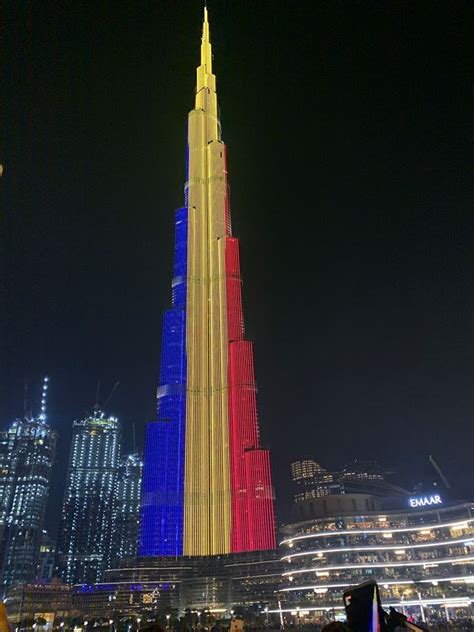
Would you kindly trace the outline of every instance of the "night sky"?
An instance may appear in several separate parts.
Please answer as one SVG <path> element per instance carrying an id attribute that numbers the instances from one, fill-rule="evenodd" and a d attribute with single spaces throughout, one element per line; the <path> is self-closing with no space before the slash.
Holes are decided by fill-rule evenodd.
<path id="1" fill-rule="evenodd" d="M 209 11 L 224 140 L 228 145 L 233 231 L 240 239 L 247 335 L 254 341 L 262 442 L 271 447 L 275 482 L 282 505 L 288 494 L 289 461 L 307 454 L 331 469 L 353 458 L 373 458 L 398 470 L 405 485 L 418 481 L 426 457 L 432 452 L 458 495 L 472 496 L 473 466 L 474 291 L 470 124 L 470 8 L 468 2 L 209 0 Z M 162 311 L 170 304 L 174 210 L 183 203 L 187 112 L 193 107 L 195 68 L 198 64 L 202 6 L 199 1 L 9 1 L 4 3 L 2 197 L 3 216 L 1 364 L 0 420 L 3 427 L 23 412 L 23 385 L 27 375 L 33 400 L 38 402 L 42 375 L 50 375 L 49 419 L 61 435 L 48 524 L 54 532 L 61 501 L 72 420 L 92 410 L 99 377 L 103 402 L 117 382 L 121 382 L 106 409 L 122 419 L 125 449 L 132 449 L 132 423 L 141 448 L 146 421 L 153 419 L 160 357 Z"/>

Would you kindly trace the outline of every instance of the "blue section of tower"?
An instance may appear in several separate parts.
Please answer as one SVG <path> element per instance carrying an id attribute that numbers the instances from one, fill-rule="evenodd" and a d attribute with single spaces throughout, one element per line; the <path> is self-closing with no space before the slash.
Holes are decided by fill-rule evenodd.
<path id="1" fill-rule="evenodd" d="M 158 397 L 157 421 L 147 423 L 145 446 L 139 554 L 145 556 L 168 556 L 183 555 L 184 479 L 185 455 L 186 391 L 186 286 L 187 264 L 187 208 L 181 208 L 176 212 L 175 231 L 174 273 L 172 285 L 172 307 L 163 314 L 162 348 Z"/>

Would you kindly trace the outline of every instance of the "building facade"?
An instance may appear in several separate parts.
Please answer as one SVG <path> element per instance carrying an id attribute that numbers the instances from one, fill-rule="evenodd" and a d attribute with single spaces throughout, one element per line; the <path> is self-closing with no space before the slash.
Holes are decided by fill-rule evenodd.
<path id="1" fill-rule="evenodd" d="M 374 506 L 370 502 L 369 497 L 343 496 L 339 507 L 335 496 L 333 506 L 323 509 L 324 498 L 313 501 L 321 504 L 320 517 L 284 526 L 281 545 L 282 561 L 285 565 L 279 596 L 284 617 L 312 619 L 344 612 L 341 596 L 344 589 L 370 579 L 378 581 L 383 607 L 392 606 L 421 621 L 451 618 L 468 615 L 474 598 L 474 503 L 444 504 L 440 495 L 434 494 L 416 498 L 405 498 L 403 509 L 384 511 L 382 499 L 374 497 Z M 357 508 L 353 510 L 353 502 L 359 502 Z"/>
<path id="2" fill-rule="evenodd" d="M 10 435 L 8 431 L 2 431 L 0 434 L 0 543 L 3 536 L 3 532 L 6 524 L 14 488 L 14 472 L 12 454 L 12 444 L 10 440 Z"/>
<path id="3" fill-rule="evenodd" d="M 84 419 L 73 423 L 73 433 L 70 456 L 58 543 L 58 568 L 63 581 L 67 583 L 86 582 L 90 583 L 100 581 L 111 560 L 114 504 L 120 458 L 119 423 L 117 418 L 108 417 L 96 407 L 93 415 Z"/>
<path id="4" fill-rule="evenodd" d="M 136 556 L 139 531 L 143 462 L 139 454 L 130 454 L 122 457 L 118 468 L 114 504 L 113 520 L 112 559 L 117 560 L 125 557 Z"/>
<path id="5" fill-rule="evenodd" d="M 291 463 L 291 473 L 293 488 L 293 498 L 295 503 L 310 499 L 329 495 L 335 485 L 339 491 L 339 485 L 335 483 L 333 474 L 312 459 L 305 459 L 299 460 Z"/>
<path id="6" fill-rule="evenodd" d="M 31 626 L 31 621 L 41 616 L 48 615 L 52 615 L 59 620 L 71 617 L 81 613 L 73 612 L 71 602 L 72 588 L 56 580 L 50 583 L 34 582 L 25 584 L 17 585 L 10 590 L 8 597 L 5 602 L 10 623 L 18 624 L 18 628 L 26 628 Z"/>
<path id="7" fill-rule="evenodd" d="M 275 548 L 274 506 L 269 452 L 260 445 L 257 415 L 252 343 L 245 338 L 242 304 L 238 238 L 232 237 L 227 175 L 226 145 L 222 142 L 207 13 L 205 8 L 201 50 L 201 62 L 197 70 L 195 108 L 189 113 L 185 206 L 176 212 L 174 274 L 172 284 L 172 307 L 164 314 L 157 421 L 148 424 L 146 435 L 140 541 L 139 553 L 144 556 L 202 556 Z"/>
<path id="8" fill-rule="evenodd" d="M 41 539 L 38 566 L 36 575 L 36 579 L 40 582 L 49 583 L 53 577 L 55 569 L 56 555 L 56 543 L 54 539 L 49 536 L 46 530 L 43 530 Z"/>
<path id="9" fill-rule="evenodd" d="M 119 612 L 120 616 L 133 615 L 144 618 L 159 616 L 163 617 L 173 611 L 177 617 L 190 610 L 211 613 L 219 618 L 230 617 L 233 611 L 251 609 L 261 613 L 270 605 L 275 605 L 276 590 L 280 587 L 283 565 L 277 551 L 260 551 L 219 556 L 165 557 L 144 557 L 123 559 L 119 565 L 106 571 L 103 582 L 92 585 L 86 584 L 75 585 L 73 591 L 73 607 L 88 617 L 110 617 Z"/>
<path id="10" fill-rule="evenodd" d="M 6 515 L 1 542 L 2 578 L 4 591 L 17 583 L 29 581 L 36 577 L 38 565 L 44 520 L 57 441 L 57 435 L 48 424 L 46 414 L 46 401 L 48 386 L 48 377 L 43 382 L 41 413 L 36 417 L 29 416 L 13 422 L 2 440 L 2 471 L 3 515 Z"/>
<path id="11" fill-rule="evenodd" d="M 342 470 L 331 472 L 312 459 L 306 458 L 291 463 L 291 472 L 293 491 L 293 504 L 291 508 L 292 521 L 296 522 L 314 517 L 320 517 L 322 510 L 327 511 L 329 507 L 333 507 L 337 512 L 337 507 L 343 503 L 343 498 L 351 495 L 351 503 L 355 511 L 355 502 L 365 495 L 367 499 L 362 511 L 374 510 L 381 505 L 379 498 L 386 502 L 387 497 L 404 498 L 409 494 L 407 490 L 393 484 L 387 480 L 386 474 L 375 461 L 365 461 L 355 460 L 345 466 Z M 321 503 L 313 503 L 314 499 L 327 498 Z"/>

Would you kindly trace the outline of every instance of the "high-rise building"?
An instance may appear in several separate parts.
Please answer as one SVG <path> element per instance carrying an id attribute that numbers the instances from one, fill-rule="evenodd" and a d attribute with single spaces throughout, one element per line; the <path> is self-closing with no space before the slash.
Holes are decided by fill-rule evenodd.
<path id="1" fill-rule="evenodd" d="M 58 545 L 58 565 L 61 576 L 66 583 L 91 583 L 100 580 L 110 561 L 114 500 L 120 456 L 119 431 L 118 418 L 108 417 L 96 407 L 92 415 L 84 419 L 73 423 L 73 433 Z"/>
<path id="2" fill-rule="evenodd" d="M 57 434 L 52 430 L 47 422 L 46 409 L 46 399 L 48 387 L 48 377 L 43 382 L 41 413 L 36 419 L 30 415 L 25 418 L 14 421 L 8 430 L 7 439 L 2 438 L 2 485 L 5 498 L 6 518 L 1 548 L 3 586 L 4 590 L 17 583 L 29 581 L 36 576 L 39 557 L 43 526 L 57 439 Z"/>
<path id="3" fill-rule="evenodd" d="M 129 556 L 135 556 L 137 552 L 140 516 L 140 508 L 143 462 L 138 454 L 128 454 L 121 459 L 118 469 L 114 504 L 113 527 L 114 536 L 112 540 L 112 558 L 121 558 Z"/>
<path id="4" fill-rule="evenodd" d="M 207 12 L 205 8 L 200 61 L 197 71 L 195 105 L 188 118 L 187 166 L 184 207 L 176 212 L 174 271 L 172 286 L 172 307 L 164 313 L 157 421 L 147 424 L 139 554 L 147 556 L 168 555 L 210 555 L 275 548 L 274 506 L 269 451 L 260 445 L 257 415 L 252 343 L 245 338 L 242 304 L 238 238 L 232 236 L 228 191 L 226 147 L 222 141 Z"/>
<path id="5" fill-rule="evenodd" d="M 388 481 L 387 477 L 395 473 L 391 471 L 385 472 L 376 461 L 363 461 L 356 459 L 344 466 L 343 470 L 330 472 L 311 458 L 305 458 L 291 463 L 291 472 L 293 491 L 293 504 L 291 508 L 291 518 L 295 521 L 316 517 L 315 513 L 324 507 L 341 505 L 346 497 L 355 495 L 360 497 L 359 501 L 363 496 L 391 498 L 397 499 L 406 497 L 408 491 Z M 313 501 L 324 497 L 328 500 L 323 500 L 322 504 Z M 372 503 L 371 498 L 366 501 Z M 351 503 L 356 501 L 352 498 Z"/>
<path id="6" fill-rule="evenodd" d="M 11 445 L 9 439 L 9 433 L 6 431 L 1 431 L 0 434 L 0 541 L 1 541 L 6 523 L 14 487 L 13 488 L 14 480 L 11 453 Z"/>
<path id="7" fill-rule="evenodd" d="M 291 463 L 291 470 L 294 495 L 294 502 L 300 502 L 312 498 L 316 498 L 325 496 L 331 493 L 331 487 L 334 483 L 334 475 L 312 459 L 303 459 Z"/>

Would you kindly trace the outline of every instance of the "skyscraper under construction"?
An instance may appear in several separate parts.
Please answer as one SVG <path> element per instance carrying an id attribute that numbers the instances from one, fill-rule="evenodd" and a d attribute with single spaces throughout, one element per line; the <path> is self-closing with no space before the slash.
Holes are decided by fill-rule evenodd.
<path id="1" fill-rule="evenodd" d="M 157 421 L 148 423 L 146 437 L 139 554 L 149 556 L 210 555 L 271 549 L 275 547 L 274 507 L 269 451 L 260 446 L 257 415 L 252 343 L 245 338 L 242 304 L 238 239 L 232 235 L 228 192 L 226 146 L 222 140 L 207 12 L 205 8 L 201 48 L 201 62 L 197 69 L 195 105 L 188 118 L 187 166 L 184 207 L 176 211 L 174 269 L 172 285 L 172 307 L 164 313 Z"/>

